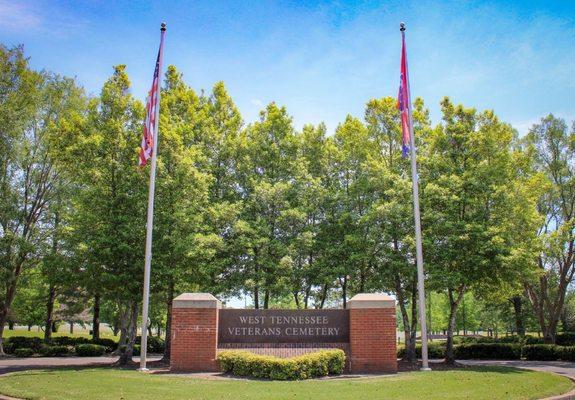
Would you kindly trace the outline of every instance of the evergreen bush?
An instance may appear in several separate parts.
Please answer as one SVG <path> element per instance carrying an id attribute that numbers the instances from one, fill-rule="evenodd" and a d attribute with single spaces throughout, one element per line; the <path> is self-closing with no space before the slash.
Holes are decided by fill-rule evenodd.
<path id="1" fill-rule="evenodd" d="M 537 344 L 533 345 L 527 345 L 523 347 L 523 357 L 528 360 L 547 361 L 551 361 L 558 360 L 561 355 L 561 347 L 556 345 L 546 344 Z"/>
<path id="2" fill-rule="evenodd" d="M 70 351 L 68 347 L 63 345 L 43 345 L 40 349 L 39 353 L 43 356 L 46 357 L 56 357 L 68 355 Z"/>
<path id="3" fill-rule="evenodd" d="M 16 357 L 30 357 L 34 354 L 34 350 L 29 348 L 17 348 L 19 349 L 15 349 L 13 353 Z"/>
<path id="4" fill-rule="evenodd" d="M 223 373 L 228 373 L 239 376 L 277 380 L 298 380 L 324 376 L 332 374 L 341 374 L 345 366 L 345 355 L 343 351 L 338 349 L 332 350 L 323 350 L 292 358 L 280 358 L 272 356 L 259 355 L 245 351 L 228 350 L 220 352 L 216 358 Z"/>
<path id="5" fill-rule="evenodd" d="M 494 359 L 517 360 L 521 358 L 521 347 L 519 344 L 511 343 L 468 343 L 455 346 L 454 350 L 456 359 Z"/>
<path id="6" fill-rule="evenodd" d="M 106 352 L 106 347 L 101 345 L 93 344 L 79 344 L 75 346 L 75 352 L 77 356 L 82 357 L 101 356 Z"/>

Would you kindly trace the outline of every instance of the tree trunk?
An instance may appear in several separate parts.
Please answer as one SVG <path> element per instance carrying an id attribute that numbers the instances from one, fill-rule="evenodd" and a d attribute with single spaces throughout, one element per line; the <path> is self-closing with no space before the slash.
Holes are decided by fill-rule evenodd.
<path id="1" fill-rule="evenodd" d="M 172 309 L 174 294 L 174 284 L 173 280 L 170 280 L 168 287 L 167 299 L 166 303 L 167 313 L 165 331 L 165 348 L 163 357 L 161 361 L 169 362 L 171 355 L 171 337 L 172 313 Z"/>
<path id="2" fill-rule="evenodd" d="M 324 307 L 327 296 L 329 288 L 329 286 L 326 282 L 323 287 L 321 297 L 319 309 L 323 309 Z"/>
<path id="3" fill-rule="evenodd" d="M 514 309 L 515 321 L 515 326 L 517 334 L 522 337 L 525 336 L 525 328 L 523 311 L 522 306 L 522 296 L 514 296 L 511 300 L 513 304 Z"/>
<path id="4" fill-rule="evenodd" d="M 270 308 L 269 307 L 269 302 L 270 294 L 269 289 L 266 289 L 264 293 L 264 304 L 263 308 L 266 309 Z"/>
<path id="5" fill-rule="evenodd" d="M 14 323 L 13 321 L 9 321 L 8 324 L 8 329 L 10 330 L 14 330 Z"/>
<path id="6" fill-rule="evenodd" d="M 6 317 L 4 314 L 4 307 L 1 311 L 0 309 L 0 356 L 6 355 L 5 354 L 3 348 L 3 334 L 6 322 Z"/>
<path id="7" fill-rule="evenodd" d="M 69 332 L 71 336 L 73 334 L 74 326 L 74 321 L 69 321 Z"/>
<path id="8" fill-rule="evenodd" d="M 347 276 L 344 276 L 343 281 L 341 281 L 342 291 L 342 297 L 343 309 L 346 309 L 347 307 Z"/>
<path id="9" fill-rule="evenodd" d="M 7 322 L 10 309 L 14 299 L 16 293 L 16 289 L 18 278 L 21 272 L 24 262 L 23 256 L 22 259 L 17 265 L 13 272 L 13 275 L 11 279 L 9 284 L 7 285 L 6 294 L 3 300 L 4 301 L 0 301 L 0 356 L 5 355 L 3 348 L 3 336 L 4 328 Z"/>
<path id="10" fill-rule="evenodd" d="M 292 292 L 295 304 L 297 309 L 301 309 L 300 301 L 299 297 L 299 293 L 296 291 L 294 291 Z"/>
<path id="11" fill-rule="evenodd" d="M 56 289 L 54 284 L 50 284 L 47 302 L 46 305 L 46 316 L 44 338 L 44 342 L 50 342 L 53 330 L 53 312 L 56 294 Z"/>
<path id="12" fill-rule="evenodd" d="M 137 301 L 130 301 L 125 314 L 127 319 L 123 325 L 121 335 L 124 339 L 122 344 L 119 348 L 120 352 L 120 356 L 116 364 L 118 366 L 125 366 L 132 363 L 133 352 L 137 334 L 137 324 L 138 312 Z"/>
<path id="13" fill-rule="evenodd" d="M 453 335 L 455 329 L 456 323 L 456 316 L 459 305 L 462 299 L 465 292 L 465 286 L 460 286 L 456 291 L 457 296 L 454 300 L 454 294 L 452 289 L 448 290 L 450 306 L 450 310 L 447 334 L 445 361 L 446 364 L 454 364 L 455 362 Z"/>
<path id="14" fill-rule="evenodd" d="M 92 335 L 92 339 L 95 340 L 99 340 L 100 336 L 100 306 L 101 298 L 99 293 L 97 293 L 94 297 L 93 317 L 92 330 L 93 330 Z"/>
<path id="15" fill-rule="evenodd" d="M 259 289 L 258 285 L 255 285 L 254 290 L 254 307 L 255 309 L 259 309 Z"/>
<path id="16" fill-rule="evenodd" d="M 309 285 L 308 285 L 305 291 L 304 300 L 304 309 L 308 309 L 309 303 L 309 299 L 311 290 L 311 286 Z"/>
<path id="17" fill-rule="evenodd" d="M 395 282 L 397 302 L 399 304 L 404 331 L 405 349 L 403 360 L 412 363 L 417 362 L 415 334 L 415 329 L 411 329 L 418 324 L 413 318 L 410 324 L 408 311 L 406 306 L 405 293 L 404 289 L 401 285 L 399 275 L 396 275 Z"/>
<path id="18" fill-rule="evenodd" d="M 254 308 L 259 310 L 259 274 L 258 255 L 258 251 L 256 247 L 254 250 L 254 270 L 255 274 L 254 295 Z"/>

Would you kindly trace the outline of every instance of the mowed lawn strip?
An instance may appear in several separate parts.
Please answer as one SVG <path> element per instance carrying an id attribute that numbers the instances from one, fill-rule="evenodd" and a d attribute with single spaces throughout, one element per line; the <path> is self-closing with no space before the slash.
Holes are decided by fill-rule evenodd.
<path id="1" fill-rule="evenodd" d="M 44 331 L 35 331 L 37 330 L 30 331 L 18 329 L 19 330 L 11 330 L 5 329 L 3 336 L 4 339 L 16 336 L 29 337 L 33 337 L 44 338 Z M 64 330 L 52 333 L 52 337 L 60 337 L 64 336 L 76 338 L 80 337 L 88 339 L 92 339 L 92 336 L 88 330 L 80 330 L 79 332 L 75 332 L 71 334 Z M 120 336 L 115 336 L 110 332 L 105 331 L 100 333 L 100 338 L 108 338 L 113 339 L 118 342 Z"/>
<path id="2" fill-rule="evenodd" d="M 162 400 L 199 399 L 205 400 L 218 399 L 312 399 L 316 400 L 384 398 L 388 400 L 421 399 L 535 399 L 567 392 L 573 387 L 569 379 L 554 374 L 502 367 L 479 367 L 462 370 L 408 373 L 378 378 L 335 380 L 316 380 L 291 382 L 244 380 L 221 380 L 195 379 L 186 377 L 143 374 L 132 370 L 100 369 L 44 371 L 31 371 L 12 374 L 0 377 L 0 394 L 29 399 L 63 400 L 138 399 Z"/>

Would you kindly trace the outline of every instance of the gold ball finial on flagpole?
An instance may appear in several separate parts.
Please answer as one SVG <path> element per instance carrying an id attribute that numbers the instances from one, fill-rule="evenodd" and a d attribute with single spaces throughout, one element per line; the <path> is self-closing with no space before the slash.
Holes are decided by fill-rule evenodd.
<path id="1" fill-rule="evenodd" d="M 166 29 L 166 24 L 167 23 L 163 22 L 161 24 L 161 31 L 165 31 Z"/>
<path id="2" fill-rule="evenodd" d="M 405 23 L 404 22 L 400 22 L 400 31 L 402 31 L 402 32 L 406 30 L 405 25 Z"/>

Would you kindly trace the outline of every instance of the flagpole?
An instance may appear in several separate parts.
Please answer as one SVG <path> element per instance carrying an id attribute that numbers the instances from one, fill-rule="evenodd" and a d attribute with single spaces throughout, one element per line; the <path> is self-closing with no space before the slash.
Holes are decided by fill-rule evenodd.
<path id="1" fill-rule="evenodd" d="M 161 27 L 160 54 L 158 64 L 158 85 L 157 102 L 155 106 L 155 118 L 152 157 L 150 173 L 148 202 L 146 232 L 145 261 L 143 298 L 141 336 L 140 365 L 139 371 L 148 371 L 146 366 L 147 358 L 147 334 L 149 307 L 150 281 L 152 250 L 153 217 L 154 207 L 155 181 L 158 149 L 158 136 L 161 83 L 162 69 L 163 59 L 164 39 L 166 28 L 166 24 L 162 22 Z"/>
<path id="2" fill-rule="evenodd" d="M 426 371 L 430 370 L 428 360 L 428 347 L 427 338 L 426 315 L 423 260 L 422 244 L 421 223 L 419 200 L 419 179 L 417 171 L 416 150 L 413 126 L 411 95 L 409 84 L 409 77 L 406 75 L 408 97 L 407 102 L 408 106 L 410 137 L 410 146 L 411 164 L 413 197 L 413 202 L 415 229 L 416 249 L 416 257 L 418 284 L 419 314 L 421 332 L 422 350 L 422 370 Z M 400 27 L 403 43 L 405 43 L 405 24 L 401 21 Z M 408 74 L 408 68 L 406 68 L 406 74 Z M 407 66 L 407 56 L 405 61 Z"/>

